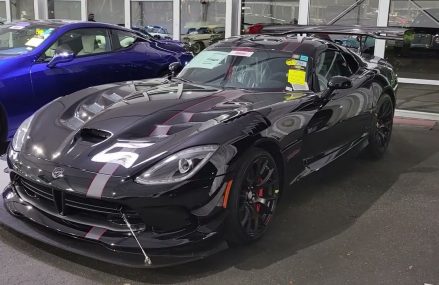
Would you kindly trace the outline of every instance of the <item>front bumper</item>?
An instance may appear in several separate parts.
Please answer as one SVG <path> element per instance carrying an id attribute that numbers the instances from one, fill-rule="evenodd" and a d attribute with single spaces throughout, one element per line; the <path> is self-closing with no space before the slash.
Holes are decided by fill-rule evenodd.
<path id="1" fill-rule="evenodd" d="M 136 235 L 142 247 L 152 261 L 151 265 L 145 263 L 145 258 L 134 238 L 127 232 L 123 233 L 107 231 L 100 235 L 90 234 L 94 228 L 81 227 L 43 212 L 21 197 L 14 185 L 8 185 L 4 191 L 0 203 L 0 223 L 22 234 L 55 247 L 91 258 L 118 265 L 141 268 L 148 267 L 163 267 L 188 262 L 206 257 L 227 248 L 227 244 L 218 232 L 200 228 L 183 236 L 165 237 L 149 232 L 138 231 Z"/>

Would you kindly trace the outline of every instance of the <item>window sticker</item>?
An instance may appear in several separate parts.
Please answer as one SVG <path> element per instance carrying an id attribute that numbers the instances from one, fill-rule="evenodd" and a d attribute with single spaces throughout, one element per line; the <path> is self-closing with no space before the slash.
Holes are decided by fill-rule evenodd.
<path id="1" fill-rule="evenodd" d="M 228 54 L 231 56 L 249 57 L 251 57 L 254 53 L 253 51 L 239 50 L 233 50 Z"/>
<path id="2" fill-rule="evenodd" d="M 301 61 L 309 62 L 307 61 L 309 60 L 308 56 L 304 55 L 301 55 L 300 58 Z"/>
<path id="3" fill-rule="evenodd" d="M 213 69 L 221 64 L 221 62 L 225 59 L 226 59 L 229 54 L 228 52 L 214 51 L 204 51 L 196 56 L 192 61 L 190 61 L 186 68 L 196 68 Z"/>
<path id="4" fill-rule="evenodd" d="M 35 35 L 39 36 L 43 36 L 44 32 L 44 29 L 38 28 L 35 30 Z"/>
<path id="5" fill-rule="evenodd" d="M 22 26 L 17 25 L 9 27 L 9 29 L 16 30 L 20 30 L 25 28 L 25 26 Z"/>
<path id="6" fill-rule="evenodd" d="M 288 82 L 293 85 L 305 85 L 306 81 L 306 72 L 303 70 L 294 69 L 290 69 L 288 72 Z"/>
<path id="7" fill-rule="evenodd" d="M 34 47 L 38 47 L 44 40 L 44 38 L 34 37 L 32 38 L 24 44 L 26 45 L 24 46 Z"/>
<path id="8" fill-rule="evenodd" d="M 286 61 L 286 65 L 291 66 L 295 66 L 297 64 L 297 60 L 293 59 L 287 59 Z"/>
<path id="9" fill-rule="evenodd" d="M 300 66 L 306 68 L 307 66 L 307 62 L 305 61 L 297 60 L 295 65 Z"/>
<path id="10" fill-rule="evenodd" d="M 289 84 L 285 89 L 285 90 L 290 92 L 295 91 L 304 91 L 309 90 L 308 82 L 307 84 L 306 79 L 306 69 L 308 62 L 298 59 L 294 59 L 294 57 L 298 58 L 302 57 L 297 55 L 293 55 L 293 58 L 287 59 L 285 62 L 289 69 L 288 68 L 287 80 Z"/>

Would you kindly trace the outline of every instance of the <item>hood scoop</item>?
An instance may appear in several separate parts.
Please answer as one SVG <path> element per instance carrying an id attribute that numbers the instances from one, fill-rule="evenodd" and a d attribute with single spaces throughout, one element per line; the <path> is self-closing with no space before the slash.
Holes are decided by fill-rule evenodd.
<path id="1" fill-rule="evenodd" d="M 111 137 L 112 135 L 110 132 L 102 130 L 96 129 L 87 128 L 83 128 L 78 132 L 75 140 L 79 139 L 83 141 L 94 143 L 99 143 Z"/>

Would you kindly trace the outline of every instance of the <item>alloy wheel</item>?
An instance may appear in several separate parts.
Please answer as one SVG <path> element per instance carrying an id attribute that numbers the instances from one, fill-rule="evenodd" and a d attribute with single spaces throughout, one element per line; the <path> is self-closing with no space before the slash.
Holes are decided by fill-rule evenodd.
<path id="1" fill-rule="evenodd" d="M 244 175 L 244 180 L 241 189 L 238 203 L 239 211 L 239 218 L 242 228 L 247 235 L 253 238 L 257 238 L 262 235 L 270 222 L 277 204 L 279 197 L 279 178 L 276 166 L 274 161 L 268 157 L 264 156 L 259 156 L 252 161 Z"/>

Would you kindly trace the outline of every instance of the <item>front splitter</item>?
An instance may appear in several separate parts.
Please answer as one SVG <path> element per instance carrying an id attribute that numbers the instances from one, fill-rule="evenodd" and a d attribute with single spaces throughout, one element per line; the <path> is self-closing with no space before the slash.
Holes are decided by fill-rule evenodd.
<path id="1" fill-rule="evenodd" d="M 151 265 L 145 263 L 145 258 L 141 252 L 136 253 L 112 250 L 98 243 L 62 234 L 33 222 L 24 217 L 13 216 L 5 207 L 4 200 L 0 197 L 0 224 L 30 238 L 60 249 L 83 256 L 109 263 L 127 267 L 140 268 L 153 268 L 171 266 L 201 259 L 228 248 L 227 243 L 220 240 L 214 243 L 210 242 L 205 245 L 186 246 L 178 251 L 183 253 L 148 254 L 152 261 Z"/>

